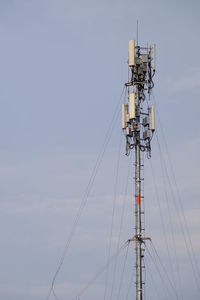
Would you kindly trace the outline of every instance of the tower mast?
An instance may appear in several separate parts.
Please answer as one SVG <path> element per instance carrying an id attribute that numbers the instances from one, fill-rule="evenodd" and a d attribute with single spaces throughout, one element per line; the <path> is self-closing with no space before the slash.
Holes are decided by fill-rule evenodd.
<path id="1" fill-rule="evenodd" d="M 141 183 L 142 180 L 141 175 L 141 167 L 142 169 L 141 158 L 142 152 L 146 152 L 149 159 L 151 156 L 151 140 L 155 130 L 154 123 L 154 108 L 150 100 L 151 91 L 154 85 L 152 79 L 155 73 L 155 45 L 148 47 L 142 47 L 137 44 L 136 47 L 134 40 L 129 40 L 129 53 L 128 66 L 130 75 L 128 81 L 125 85 L 129 89 L 128 98 L 128 102 L 122 105 L 122 128 L 125 132 L 126 140 L 126 155 L 128 155 L 133 148 L 135 151 L 135 220 L 135 233 L 132 240 L 136 243 L 136 300 L 143 300 L 143 287 L 144 283 L 143 278 L 143 272 L 144 240 L 150 239 L 144 236 L 144 228 L 142 228 L 142 222 L 144 199 L 142 194 Z"/>

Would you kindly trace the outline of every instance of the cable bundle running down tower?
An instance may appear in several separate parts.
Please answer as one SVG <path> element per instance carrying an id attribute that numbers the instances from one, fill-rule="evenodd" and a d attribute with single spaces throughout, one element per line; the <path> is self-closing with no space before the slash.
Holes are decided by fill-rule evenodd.
<path id="1" fill-rule="evenodd" d="M 144 267 L 143 263 L 144 251 L 144 241 L 150 238 L 144 236 L 144 229 L 142 226 L 142 218 L 143 212 L 142 207 L 144 199 L 142 192 L 141 183 L 143 179 L 141 175 L 141 170 L 143 166 L 141 162 L 141 152 L 146 152 L 149 159 L 151 156 L 151 140 L 155 131 L 154 112 L 154 107 L 151 103 L 150 98 L 152 88 L 154 87 L 153 80 L 152 80 L 155 73 L 155 45 L 148 47 L 141 47 L 135 44 L 134 40 L 129 40 L 129 47 L 128 70 L 128 81 L 125 85 L 128 89 L 128 103 L 122 104 L 122 129 L 124 130 L 126 138 L 126 155 L 128 155 L 133 148 L 135 151 L 135 214 L 136 218 L 135 229 L 135 234 L 132 240 L 136 242 L 136 300 L 143 300 L 143 286 L 144 284 L 142 271 Z"/>

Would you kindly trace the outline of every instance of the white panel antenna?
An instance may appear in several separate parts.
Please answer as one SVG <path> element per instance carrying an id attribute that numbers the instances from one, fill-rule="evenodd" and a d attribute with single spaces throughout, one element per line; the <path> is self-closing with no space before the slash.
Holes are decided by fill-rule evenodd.
<path id="1" fill-rule="evenodd" d="M 128 106 L 127 104 L 122 104 L 122 129 L 126 129 L 127 124 L 126 123 L 127 116 Z"/>
<path id="2" fill-rule="evenodd" d="M 129 118 L 131 119 L 135 119 L 135 93 L 130 93 L 129 96 Z"/>
<path id="3" fill-rule="evenodd" d="M 129 66 L 134 66 L 135 64 L 135 42 L 133 39 L 129 41 Z"/>

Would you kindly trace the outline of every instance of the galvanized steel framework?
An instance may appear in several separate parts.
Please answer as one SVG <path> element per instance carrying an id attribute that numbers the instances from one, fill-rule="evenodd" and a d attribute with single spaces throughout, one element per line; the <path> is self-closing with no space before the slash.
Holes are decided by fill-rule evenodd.
<path id="1" fill-rule="evenodd" d="M 125 85 L 128 89 L 128 102 L 122 105 L 122 129 L 124 130 L 126 138 L 126 155 L 128 155 L 133 148 L 135 151 L 135 220 L 135 234 L 132 239 L 136 244 L 136 300 L 143 300 L 143 272 L 144 240 L 149 239 L 144 236 L 144 227 L 142 227 L 142 221 L 144 198 L 142 192 L 141 183 L 143 179 L 141 176 L 142 165 L 141 160 L 142 152 L 146 152 L 149 159 L 151 156 L 151 140 L 155 130 L 154 119 L 154 107 L 151 103 L 151 91 L 154 85 L 152 79 L 155 73 L 155 45 L 148 47 L 141 47 L 135 44 L 134 40 L 129 40 L 129 53 L 128 66 L 129 72 L 128 81 Z"/>

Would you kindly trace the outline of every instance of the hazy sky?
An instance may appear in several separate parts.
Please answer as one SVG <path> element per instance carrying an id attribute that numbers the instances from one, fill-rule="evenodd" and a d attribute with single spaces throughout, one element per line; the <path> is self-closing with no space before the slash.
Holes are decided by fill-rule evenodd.
<path id="1" fill-rule="evenodd" d="M 155 79 L 154 95 L 169 149 L 194 250 L 200 268 L 200 244 L 199 240 L 200 222 L 199 189 L 200 167 L 200 124 L 199 120 L 200 104 L 200 4 L 199 0 L 183 1 L 143 1 L 125 0 L 121 1 L 89 0 L 40 0 L 0 0 L 0 271 L 0 300 L 34 300 L 45 299 L 53 276 L 94 165 L 127 77 L 127 66 L 128 40 L 136 37 L 136 23 L 139 19 L 139 44 L 156 43 L 157 51 L 157 69 Z M 107 255 L 118 151 L 121 131 L 121 121 L 119 116 L 101 166 L 70 249 L 56 282 L 56 291 L 61 299 L 72 299 L 105 262 Z M 152 163 L 161 206 L 161 212 L 156 201 L 150 162 L 145 160 L 146 233 L 151 236 L 171 278 L 178 283 L 178 273 L 172 274 L 164 240 L 160 215 L 163 214 L 166 224 L 166 233 L 172 254 L 174 250 L 167 213 L 166 199 L 168 199 L 173 223 L 173 229 L 180 268 L 183 299 L 197 300 L 199 293 L 195 280 L 176 211 L 174 200 L 162 174 L 157 139 L 154 138 L 152 146 Z M 117 197 L 117 207 L 114 222 L 112 253 L 114 253 L 124 194 L 124 189 L 129 159 L 124 156 L 126 142 L 122 139 Z M 134 219 L 132 167 L 130 177 L 125 221 L 122 238 L 122 243 L 133 235 Z M 154 278 L 161 299 L 169 299 L 162 292 L 162 286 L 157 273 L 149 270 L 153 269 L 147 258 L 147 299 L 158 299 L 153 282 Z M 102 299 L 104 292 L 105 273 L 80 299 Z M 124 282 L 128 282 L 134 265 L 134 246 L 130 248 Z M 156 123 L 159 141 L 166 158 L 166 149 L 157 115 Z M 133 280 L 129 299 L 134 299 L 135 295 Z M 125 298 L 127 285 L 122 286 L 121 298 Z M 174 181 L 168 164 L 170 180 Z"/>

